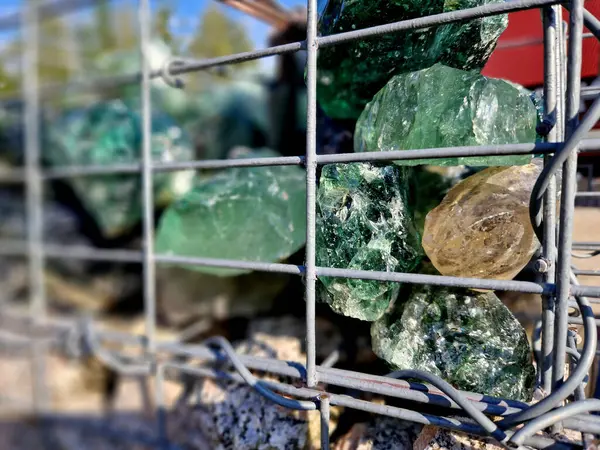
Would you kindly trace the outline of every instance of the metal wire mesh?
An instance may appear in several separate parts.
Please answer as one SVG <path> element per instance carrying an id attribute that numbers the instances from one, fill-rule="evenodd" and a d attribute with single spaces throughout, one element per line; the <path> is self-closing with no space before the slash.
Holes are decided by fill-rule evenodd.
<path id="1" fill-rule="evenodd" d="M 162 391 L 167 367 L 197 377 L 225 378 L 249 385 L 275 403 L 291 409 L 321 410 L 322 448 L 329 448 L 329 405 L 336 405 L 490 437 L 511 446 L 526 445 L 543 448 L 556 444 L 553 439 L 534 435 L 540 430 L 558 424 L 580 432 L 600 434 L 600 419 L 586 413 L 600 410 L 600 400 L 581 399 L 581 386 L 596 353 L 596 322 L 589 304 L 600 302 L 600 287 L 578 285 L 576 275 L 598 275 L 597 271 L 573 270 L 571 251 L 598 252 L 599 243 L 572 243 L 577 159 L 579 150 L 596 151 L 600 148 L 600 139 L 584 139 L 587 133 L 600 117 L 600 100 L 595 100 L 579 124 L 581 54 L 582 38 L 600 37 L 600 22 L 584 9 L 583 0 L 571 0 L 566 6 L 570 11 L 567 58 L 559 0 L 514 0 L 322 37 L 317 34 L 317 0 L 308 0 L 308 29 L 305 41 L 207 60 L 168 60 L 161 71 L 151 71 L 147 60 L 143 60 L 141 73 L 53 86 L 40 86 L 35 68 L 38 57 L 38 25 L 41 18 L 64 13 L 92 2 L 62 0 L 50 5 L 24 7 L 21 14 L 0 18 L 0 30 L 20 25 L 25 37 L 23 84 L 26 163 L 24 170 L 2 175 L 3 183 L 25 183 L 27 194 L 27 240 L 23 242 L 0 242 L 0 255 L 27 255 L 29 262 L 30 312 L 26 317 L 9 310 L 0 310 L 1 341 L 32 349 L 35 408 L 43 416 L 48 410 L 44 363 L 48 349 L 59 348 L 81 353 L 84 349 L 120 374 L 156 375 L 157 433 L 149 442 L 157 446 L 167 446 Z M 550 128 L 546 143 L 445 148 L 330 155 L 316 155 L 316 82 L 318 49 L 349 41 L 532 8 L 543 9 L 545 66 L 544 98 L 547 124 Z M 538 265 L 538 282 L 494 280 L 316 267 L 315 256 L 316 172 L 319 164 L 493 155 L 521 155 L 545 154 L 545 167 L 535 187 L 531 205 L 531 217 L 544 246 Z M 404 371 L 385 377 L 330 368 L 328 364 L 316 365 L 315 310 L 315 284 L 319 276 L 337 277 L 535 293 L 543 296 L 543 313 L 540 325 L 543 362 L 539 368 L 546 397 L 535 405 L 459 391 L 436 376 L 417 371 Z M 151 78 L 162 77 L 173 85 L 178 75 L 301 50 L 307 50 L 307 147 L 305 156 L 293 157 L 158 163 L 151 161 Z M 153 173 L 206 168 L 252 167 L 273 165 L 298 165 L 306 168 L 307 208 L 306 260 L 304 265 L 279 264 L 163 255 L 154 253 Z M 299 275 L 304 278 L 306 305 L 306 365 L 300 368 L 282 361 L 237 354 L 226 340 L 218 337 L 199 346 L 159 341 L 156 336 L 156 296 L 155 265 L 164 263 L 179 263 Z M 41 170 L 39 107 L 42 97 L 61 92 L 140 82 L 142 87 L 142 163 L 109 166 L 61 167 Z M 44 182 L 54 179 L 119 173 L 140 174 L 143 181 L 143 251 L 115 250 L 45 245 L 42 238 L 42 196 Z M 143 337 L 98 330 L 93 322 L 74 319 L 60 320 L 48 316 L 43 277 L 44 261 L 50 257 L 142 263 L 143 269 L 145 332 Z M 445 416 L 371 402 L 329 392 L 327 387 L 338 386 L 452 409 L 464 417 Z M 139 0 L 138 15 L 142 49 L 150 40 L 150 0 Z M 106 349 L 105 342 L 129 343 L 143 349 L 143 356 L 133 360 Z M 583 323 L 586 337 L 581 351 L 567 347 L 569 324 Z M 229 372 L 174 361 L 177 355 L 209 362 L 229 361 L 233 370 Z M 257 378 L 249 370 L 262 371 L 302 381 L 303 387 Z M 556 217 L 556 172 L 563 169 L 560 215 Z M 566 353 L 577 353 L 577 367 L 564 381 Z M 569 317 L 569 307 L 579 308 L 579 318 Z M 582 93 L 588 98 L 598 93 L 591 88 Z M 561 406 L 574 393 L 577 400 Z M 490 416 L 502 416 L 502 421 L 491 421 Z M 419 379 L 424 383 L 407 382 L 406 378 Z M 592 33 L 583 35 L 583 23 Z M 17 329 L 20 336 L 8 333 Z"/>

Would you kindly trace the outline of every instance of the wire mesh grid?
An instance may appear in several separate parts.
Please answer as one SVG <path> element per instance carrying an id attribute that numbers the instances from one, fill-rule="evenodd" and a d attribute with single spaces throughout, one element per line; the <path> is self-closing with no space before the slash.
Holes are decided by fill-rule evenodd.
<path id="1" fill-rule="evenodd" d="M 27 3 L 20 14 L 0 18 L 0 30 L 20 25 L 24 37 L 23 82 L 26 168 L 2 175 L 2 183 L 25 183 L 27 194 L 27 240 L 23 242 L 0 242 L 0 255 L 27 255 L 29 262 L 30 312 L 26 317 L 5 309 L 0 312 L 1 340 L 12 345 L 31 349 L 35 410 L 43 416 L 48 410 L 44 362 L 48 351 L 56 347 L 81 353 L 83 348 L 118 373 L 156 377 L 157 434 L 147 442 L 158 447 L 169 447 L 165 426 L 165 408 L 162 392 L 167 368 L 198 377 L 225 378 L 249 385 L 276 404 L 292 409 L 321 411 L 321 448 L 329 448 L 329 405 L 337 405 L 493 438 L 510 447 L 525 445 L 541 448 L 557 445 L 555 439 L 535 434 L 542 429 L 561 426 L 584 433 L 600 434 L 600 419 L 587 413 L 600 410 L 600 400 L 585 399 L 581 387 L 596 354 L 596 320 L 589 306 L 600 298 L 600 287 L 579 285 L 576 274 L 592 274 L 572 268 L 572 250 L 599 252 L 600 243 L 572 243 L 578 150 L 600 150 L 600 139 L 584 138 L 600 117 L 600 100 L 596 99 L 579 123 L 581 58 L 584 23 L 594 37 L 600 39 L 600 21 L 584 9 L 584 0 L 573 0 L 563 4 L 558 0 L 513 0 L 327 36 L 317 36 L 317 0 L 308 0 L 308 29 L 305 41 L 207 60 L 167 60 L 162 70 L 152 71 L 144 58 L 140 74 L 82 81 L 74 85 L 40 86 L 36 69 L 39 20 L 43 17 L 60 14 L 93 2 L 67 0 L 40 7 Z M 318 49 L 350 41 L 533 8 L 542 8 L 544 29 L 544 88 L 546 143 L 478 146 L 329 155 L 316 155 L 316 85 Z M 315 258 L 316 176 L 318 164 L 492 155 L 534 155 L 544 154 L 545 167 L 536 184 L 531 199 L 531 220 L 544 246 L 537 262 L 538 282 L 496 280 L 316 267 Z M 535 344 L 542 350 L 541 381 L 546 396 L 534 405 L 456 390 L 439 377 L 419 371 L 400 371 L 392 378 L 336 369 L 327 364 L 316 365 L 315 308 L 315 284 L 319 276 L 335 277 L 533 293 L 543 295 L 543 313 Z M 151 78 L 161 77 L 173 86 L 179 85 L 178 75 L 302 50 L 307 50 L 307 147 L 305 156 L 161 163 L 151 161 Z M 303 266 L 155 254 L 154 249 L 153 173 L 183 170 L 268 166 L 299 165 L 306 169 L 307 209 L 306 260 Z M 161 341 L 156 338 L 156 301 L 155 264 L 175 263 L 291 274 L 304 277 L 306 305 L 306 364 L 303 368 L 282 361 L 237 354 L 226 339 L 216 337 L 198 346 Z M 40 157 L 40 100 L 46 95 L 74 89 L 140 82 L 142 89 L 142 163 L 103 166 L 41 168 Z M 42 184 L 51 179 L 113 174 L 140 174 L 143 181 L 143 251 L 44 245 L 42 238 Z M 64 258 L 142 263 L 143 267 L 145 334 L 141 336 L 99 330 L 91 320 L 49 318 L 43 279 L 44 260 L 52 258 Z M 327 391 L 326 386 L 338 386 L 431 405 L 455 412 L 449 415 L 419 412 L 413 409 L 379 404 Z M 150 0 L 139 0 L 138 15 L 142 50 L 150 40 Z M 127 358 L 106 348 L 107 341 L 138 346 L 144 352 L 141 358 Z M 570 348 L 569 324 L 583 324 L 585 335 L 582 349 Z M 181 356 L 210 363 L 229 361 L 232 371 L 177 362 Z M 250 370 L 265 372 L 301 381 L 303 386 L 257 378 Z M 565 379 L 566 354 L 577 354 L 577 367 Z M 560 212 L 556 218 L 556 174 L 562 169 Z M 569 8 L 568 52 L 562 20 L 562 7 Z M 569 316 L 569 307 L 579 308 L 579 317 Z M 19 328 L 21 335 L 15 336 L 9 330 Z M 422 383 L 404 381 L 418 378 Z"/>

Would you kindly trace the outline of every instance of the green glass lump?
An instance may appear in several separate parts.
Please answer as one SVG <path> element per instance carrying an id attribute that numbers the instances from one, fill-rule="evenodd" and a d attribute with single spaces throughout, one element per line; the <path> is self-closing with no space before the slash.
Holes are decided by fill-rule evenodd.
<path id="1" fill-rule="evenodd" d="M 437 64 L 425 70 L 394 76 L 366 107 L 356 124 L 355 147 L 356 152 L 397 150 L 524 143 L 534 143 L 536 139 L 537 110 L 529 95 L 514 85 L 502 80 L 487 78 L 475 72 L 467 72 Z M 397 160 L 396 164 L 407 165 L 427 164 L 443 166 L 455 165 L 494 166 L 527 164 L 532 158 L 528 155 L 515 156 L 451 157 L 433 159 Z"/>
<path id="2" fill-rule="evenodd" d="M 413 286 L 412 291 L 404 301 L 399 300 L 394 310 L 372 325 L 371 332 L 374 352 L 397 369 L 418 369 L 440 376 L 459 389 L 522 401 L 531 400 L 535 375 L 530 349 L 525 331 L 510 312 L 492 292 L 478 293 L 470 290 L 430 286 Z"/>
<path id="3" fill-rule="evenodd" d="M 394 75 L 423 69 L 438 63 L 464 70 L 482 69 L 495 47 L 497 40 L 509 23 L 506 14 L 415 30 L 406 30 L 321 48 L 318 57 L 318 101 L 329 117 L 344 119 L 358 117 L 366 104 L 385 84 Z M 420 17 L 501 2 L 502 0 L 320 0 L 319 33 L 324 36 Z"/>
<path id="4" fill-rule="evenodd" d="M 378 271 L 392 271 L 411 272 L 418 264 L 422 255 L 420 237 L 415 227 L 412 213 L 407 204 L 410 168 L 402 168 L 392 164 L 382 166 L 366 163 L 324 165 L 317 193 L 317 249 L 316 260 L 317 266 Z M 376 320 L 383 315 L 398 293 L 399 284 L 367 280 L 319 277 L 319 298 L 330 305 L 333 310 L 344 315 L 368 321 Z"/>
<path id="5" fill-rule="evenodd" d="M 287 258 L 305 244 L 306 234 L 306 184 L 304 170 L 293 166 L 276 166 L 272 167 L 247 167 L 224 170 L 209 178 L 198 180 L 193 189 L 169 207 L 159 223 L 156 242 L 156 252 L 184 256 L 267 262 L 274 262 Z M 206 273 L 222 276 L 232 276 L 251 272 L 243 269 L 228 269 L 185 265 L 185 267 Z M 239 155 L 243 157 L 274 157 L 280 155 L 267 149 Z"/>
<path id="6" fill-rule="evenodd" d="M 110 101 L 96 104 L 90 108 L 72 110 L 49 125 L 46 135 L 47 159 L 51 166 L 86 166 L 93 165 L 106 166 L 141 162 L 142 124 L 140 112 L 120 101 Z M 69 182 L 87 210 L 94 218 L 105 236 L 114 237 L 130 228 L 140 220 L 142 211 L 141 197 L 142 181 L 139 174 L 118 174 L 71 178 Z M 167 116 L 153 108 L 151 120 L 151 151 L 154 162 L 184 161 L 193 159 L 193 148 L 186 134 Z M 170 173 L 154 173 L 154 196 L 158 205 L 165 205 L 189 189 L 193 173 L 189 171 Z"/>

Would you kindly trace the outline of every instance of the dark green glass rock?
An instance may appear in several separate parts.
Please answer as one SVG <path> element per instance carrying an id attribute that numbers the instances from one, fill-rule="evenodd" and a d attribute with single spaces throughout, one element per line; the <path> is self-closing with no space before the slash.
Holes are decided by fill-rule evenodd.
<path id="1" fill-rule="evenodd" d="M 277 262 L 290 256 L 304 245 L 306 237 L 306 184 L 304 170 L 294 166 L 233 168 L 218 173 L 212 177 L 198 180 L 193 189 L 169 207 L 159 223 L 156 241 L 156 252 L 183 256 L 215 258 L 265 262 Z M 225 269 L 210 267 L 184 266 L 205 273 L 221 276 L 231 276 L 249 273 L 249 270 Z M 247 153 L 241 157 L 273 157 L 279 155 L 270 149 Z"/>
<path id="2" fill-rule="evenodd" d="M 258 82 L 239 80 L 221 85 L 215 85 L 201 93 L 197 96 L 195 120 L 189 124 L 200 150 L 202 158 L 211 159 L 222 159 L 227 157 L 229 151 L 238 146 L 257 148 L 264 146 L 266 142 L 269 125 L 267 91 Z"/>
<path id="3" fill-rule="evenodd" d="M 343 119 L 357 118 L 376 92 L 380 90 L 392 76 L 426 68 L 438 63 L 464 70 L 482 69 L 493 51 L 500 35 L 507 28 L 508 20 L 506 14 L 463 22 L 458 22 L 430 28 L 386 34 L 319 49 L 318 62 L 318 99 L 321 106 L 330 117 Z M 325 36 L 405 20 L 493 3 L 499 3 L 504 0 L 319 0 L 320 8 L 319 33 Z"/>
<path id="4" fill-rule="evenodd" d="M 357 122 L 355 137 L 355 152 L 416 149 L 467 146 L 534 143 L 536 139 L 537 110 L 529 95 L 513 85 L 502 80 L 487 78 L 478 73 L 462 71 L 438 64 L 426 70 L 394 76 L 367 106 Z M 483 166 L 497 166 L 526 164 L 532 160 L 530 155 L 514 156 L 452 157 L 434 159 L 400 160 L 395 164 L 406 165 L 430 164 L 441 166 L 460 165 Z"/>
<path id="5" fill-rule="evenodd" d="M 47 134 L 47 159 L 51 166 L 106 166 L 140 162 L 142 150 L 142 124 L 140 111 L 120 101 L 111 101 L 97 104 L 89 108 L 72 110 L 48 127 Z M 140 220 L 142 212 L 141 196 L 142 182 L 140 174 L 120 174 L 72 178 L 68 180 L 86 208 L 95 219 L 103 233 L 108 237 L 113 237 L 127 230 Z M 174 121 L 154 108 L 151 120 L 152 133 L 151 148 L 153 160 L 157 162 L 184 161 L 193 159 L 193 149 L 189 138 Z M 155 173 L 153 178 L 155 203 L 160 206 L 167 204 L 190 188 L 193 173 L 189 171 L 170 173 Z"/>
<path id="6" fill-rule="evenodd" d="M 372 325 L 371 332 L 374 352 L 396 369 L 418 369 L 440 376 L 459 389 L 523 401 L 531 401 L 535 375 L 530 348 L 525 331 L 516 319 L 492 292 L 480 293 L 469 290 L 430 286 L 414 286 L 406 301 L 398 301 L 394 309 Z"/>
<path id="7" fill-rule="evenodd" d="M 407 203 L 410 169 L 391 165 L 380 166 L 367 163 L 324 165 L 317 193 L 317 248 L 316 261 L 318 266 L 378 271 L 410 272 L 417 266 L 422 256 L 422 251 L 419 234 L 414 225 L 413 213 Z M 399 284 L 366 280 L 319 277 L 319 298 L 330 305 L 333 310 L 341 314 L 363 320 L 372 321 L 381 317 L 398 294 Z"/>

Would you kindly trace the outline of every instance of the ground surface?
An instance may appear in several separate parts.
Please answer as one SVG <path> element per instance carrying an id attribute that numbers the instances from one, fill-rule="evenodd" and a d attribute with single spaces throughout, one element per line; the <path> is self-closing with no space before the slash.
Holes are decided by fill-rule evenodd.
<path id="1" fill-rule="evenodd" d="M 82 371 L 82 363 L 52 357 L 48 362 L 48 384 L 54 409 L 78 420 L 87 421 L 103 416 L 103 401 L 97 386 L 101 383 L 102 371 L 88 368 Z M 16 403 L 27 406 L 31 401 L 31 372 L 26 359 L 13 356 L 9 357 L 0 352 L 0 450 L 16 448 L 39 448 L 32 440 L 35 436 L 30 433 L 31 424 L 20 419 L 21 415 L 14 407 Z M 148 416 L 136 414 L 133 418 L 127 420 L 125 414 L 146 410 L 150 406 L 144 398 L 142 385 L 137 380 L 128 379 L 119 386 L 115 407 L 123 419 L 116 419 L 121 424 L 131 423 L 136 430 L 151 428 Z M 574 242 L 600 242 L 600 208 L 577 208 L 574 223 Z M 502 294 L 503 299 L 529 330 L 540 315 L 540 297 L 532 295 Z M 600 270 L 600 256 L 588 259 L 573 259 L 579 269 Z M 172 405 L 179 392 L 179 387 L 170 383 L 166 390 L 167 405 Z M 600 285 L 600 277 L 582 276 L 579 282 L 586 285 Z M 78 448 L 80 444 L 74 443 L 70 448 Z M 600 305 L 595 305 L 598 313 L 600 315 Z M 95 448 L 104 448 L 105 442 Z"/>

